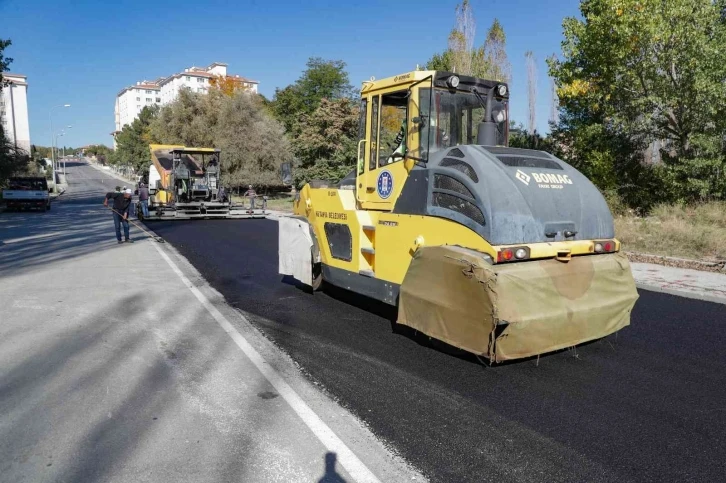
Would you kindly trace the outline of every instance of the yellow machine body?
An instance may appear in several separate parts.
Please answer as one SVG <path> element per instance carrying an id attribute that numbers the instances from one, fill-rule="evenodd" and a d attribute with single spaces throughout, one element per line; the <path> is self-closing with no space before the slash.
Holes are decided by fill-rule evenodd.
<path id="1" fill-rule="evenodd" d="M 449 344 L 497 361 L 533 356 L 606 336 L 630 324 L 630 312 L 638 297 L 629 265 L 612 230 L 612 217 L 597 190 L 576 170 L 546 153 L 508 148 L 508 92 L 499 83 L 432 71 L 418 71 L 364 84 L 361 93 L 360 135 L 357 170 L 339 183 L 316 180 L 305 185 L 295 197 L 296 229 L 309 230 L 313 287 L 324 281 L 398 307 L 398 321 Z M 493 130 L 497 138 L 482 136 L 488 126 L 474 121 L 483 114 L 486 120 L 502 121 Z M 281 224 L 281 258 L 286 249 L 288 229 Z M 403 125 L 395 142 L 386 144 L 399 124 Z M 455 106 L 444 116 L 439 114 L 443 105 Z M 467 167 L 451 170 L 455 162 L 465 162 Z M 504 116 L 491 114 L 495 103 Z M 579 199 L 583 208 L 570 206 Z M 579 233 L 598 235 L 584 239 Z"/>

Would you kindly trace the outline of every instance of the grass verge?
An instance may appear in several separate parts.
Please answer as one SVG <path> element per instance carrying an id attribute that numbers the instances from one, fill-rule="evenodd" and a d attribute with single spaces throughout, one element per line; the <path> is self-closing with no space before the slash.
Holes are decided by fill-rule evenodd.
<path id="1" fill-rule="evenodd" d="M 615 217 L 615 236 L 622 242 L 624 251 L 628 251 L 683 258 L 717 261 L 726 260 L 726 202 L 710 202 L 694 206 L 662 205 L 655 208 L 648 217 L 638 217 L 628 214 Z"/>
<path id="2" fill-rule="evenodd" d="M 293 197 L 289 194 L 278 194 L 276 195 L 268 196 L 267 209 L 288 212 L 293 212 Z M 249 198 L 240 196 L 232 196 L 232 201 L 236 203 L 242 203 L 248 207 L 250 202 Z M 256 208 L 262 208 L 262 200 L 260 194 L 260 198 L 256 199 L 255 204 Z"/>

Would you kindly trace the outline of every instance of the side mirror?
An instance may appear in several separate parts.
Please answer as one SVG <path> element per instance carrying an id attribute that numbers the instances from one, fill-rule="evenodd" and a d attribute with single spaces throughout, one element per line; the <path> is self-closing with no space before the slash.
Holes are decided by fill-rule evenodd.
<path id="1" fill-rule="evenodd" d="M 405 158 L 403 163 L 406 170 L 410 173 L 410 172 L 413 168 L 415 165 L 415 160 L 414 160 L 411 158 Z"/>

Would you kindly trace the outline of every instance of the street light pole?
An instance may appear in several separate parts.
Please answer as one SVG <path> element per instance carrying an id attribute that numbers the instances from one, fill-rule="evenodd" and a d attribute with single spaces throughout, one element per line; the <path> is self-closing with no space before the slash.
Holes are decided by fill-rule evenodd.
<path id="1" fill-rule="evenodd" d="M 51 143 L 52 166 L 54 174 L 54 180 L 55 178 L 56 167 L 55 164 L 54 140 L 53 134 L 52 113 L 54 108 L 63 107 L 65 108 L 70 107 L 70 104 L 66 104 L 62 105 L 59 105 L 51 107 L 49 114 L 50 123 Z"/>
<path id="2" fill-rule="evenodd" d="M 64 177 L 66 174 L 66 168 L 65 149 L 65 144 L 64 142 L 63 151 L 63 171 Z M 73 127 L 70 125 L 66 128 L 70 129 Z"/>
<path id="3" fill-rule="evenodd" d="M 53 148 L 56 149 L 57 149 L 57 139 L 58 137 L 62 137 L 64 134 L 64 132 L 62 130 L 61 133 L 57 134 L 56 133 L 54 137 L 54 141 Z M 58 167 L 60 167 L 60 161 L 58 161 Z"/>

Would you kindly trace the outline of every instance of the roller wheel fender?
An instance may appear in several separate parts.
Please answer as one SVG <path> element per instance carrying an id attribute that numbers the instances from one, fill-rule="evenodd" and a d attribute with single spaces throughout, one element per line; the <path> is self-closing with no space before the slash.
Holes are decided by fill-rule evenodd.
<path id="1" fill-rule="evenodd" d="M 312 278 L 312 287 L 313 291 L 320 291 L 323 285 L 322 263 L 317 261 L 320 260 L 320 246 L 314 228 L 304 216 L 293 216 L 293 218 L 300 220 L 306 223 L 308 226 L 310 234 L 313 244 L 311 248 Z"/>

